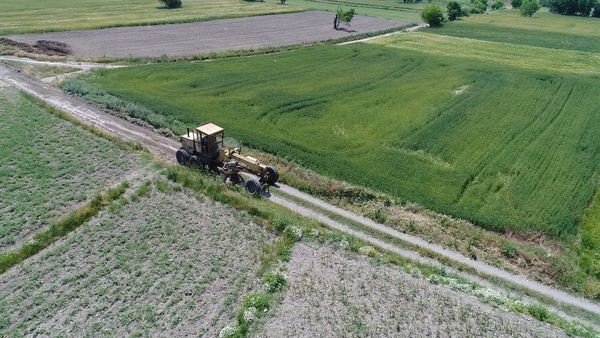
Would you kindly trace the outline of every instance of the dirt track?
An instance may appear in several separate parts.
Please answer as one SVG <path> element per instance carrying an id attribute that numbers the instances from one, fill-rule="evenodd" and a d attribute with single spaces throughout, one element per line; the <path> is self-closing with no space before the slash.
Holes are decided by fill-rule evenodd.
<path id="1" fill-rule="evenodd" d="M 375 246 L 396 253 L 409 259 L 435 265 L 440 263 L 433 262 L 428 258 L 421 256 L 418 252 L 401 248 L 361 231 L 354 230 L 326 215 L 321 209 L 357 223 L 383 234 L 397 238 L 410 244 L 436 253 L 452 261 L 458 262 L 477 270 L 482 274 L 495 277 L 525 289 L 533 291 L 562 303 L 568 304 L 595 313 L 600 313 L 600 306 L 596 303 L 568 293 L 499 269 L 482 262 L 476 261 L 416 237 L 400 233 L 383 225 L 329 204 L 291 187 L 282 184 L 278 189 L 273 189 L 274 195 L 270 196 L 271 201 L 302 215 L 316 220 L 334 229 L 347 233 Z M 0 64 L 0 86 L 4 82 L 14 86 L 70 114 L 80 120 L 119 137 L 142 144 L 153 153 L 171 161 L 175 160 L 173 155 L 178 147 L 177 142 L 146 128 L 135 125 L 129 122 L 104 112 L 97 108 L 77 98 L 71 97 L 58 89 L 45 85 L 34 79 L 24 74 L 15 72 Z M 311 206 L 310 208 L 295 203 L 292 199 L 298 199 Z"/>
<path id="2" fill-rule="evenodd" d="M 408 22 L 395 21 L 357 15 L 348 29 L 337 31 L 332 29 L 334 13 L 316 11 L 298 13 L 260 16 L 244 18 L 219 20 L 195 23 L 114 28 L 98 30 L 22 35 L 8 37 L 19 42 L 34 43 L 38 40 L 50 40 L 63 42 L 69 45 L 75 56 L 89 58 L 109 57 L 115 58 L 132 56 L 136 57 L 185 56 L 232 50 L 285 46 L 345 37 L 353 35 L 409 26 Z"/>

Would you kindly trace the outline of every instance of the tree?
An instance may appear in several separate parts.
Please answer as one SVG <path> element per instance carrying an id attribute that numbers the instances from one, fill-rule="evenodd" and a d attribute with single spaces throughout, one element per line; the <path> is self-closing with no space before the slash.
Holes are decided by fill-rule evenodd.
<path id="1" fill-rule="evenodd" d="M 600 1 L 597 1 L 593 8 L 592 15 L 592 17 L 600 18 Z"/>
<path id="2" fill-rule="evenodd" d="M 181 0 L 159 0 L 160 2 L 164 4 L 164 6 L 171 9 L 175 8 L 179 8 L 183 5 L 182 4 Z"/>
<path id="3" fill-rule="evenodd" d="M 520 12 L 522 16 L 526 16 L 530 17 L 536 12 L 540 9 L 540 7 L 537 1 L 538 0 L 525 0 L 522 4 L 520 8 Z"/>
<path id="4" fill-rule="evenodd" d="M 521 7 L 522 3 L 522 0 L 512 0 L 511 3 L 512 7 L 517 9 Z"/>
<path id="5" fill-rule="evenodd" d="M 463 11 L 459 3 L 455 1 L 450 1 L 447 5 L 448 21 L 453 21 L 462 16 L 463 12 Z"/>
<path id="6" fill-rule="evenodd" d="M 355 14 L 355 10 L 353 9 L 347 10 L 343 10 L 340 8 L 338 8 L 336 15 L 334 19 L 334 29 L 338 30 L 339 28 L 339 24 L 343 22 L 344 23 L 349 26 Z"/>
<path id="7" fill-rule="evenodd" d="M 496 0 L 491 6 L 493 10 L 498 10 L 503 8 L 504 6 L 504 2 L 501 0 Z"/>
<path id="8" fill-rule="evenodd" d="M 592 10 L 597 3 L 597 0 L 550 0 L 549 5 L 550 11 L 559 14 L 566 15 L 589 16 Z"/>
<path id="9" fill-rule="evenodd" d="M 422 19 L 432 27 L 440 27 L 445 20 L 442 9 L 436 5 L 431 5 L 425 7 L 421 13 Z"/>

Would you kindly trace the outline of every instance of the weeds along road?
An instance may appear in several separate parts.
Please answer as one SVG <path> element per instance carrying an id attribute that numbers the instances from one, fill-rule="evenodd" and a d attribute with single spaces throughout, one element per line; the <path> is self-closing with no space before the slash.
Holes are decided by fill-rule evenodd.
<path id="1" fill-rule="evenodd" d="M 409 259 L 432 265 L 441 264 L 429 258 L 424 257 L 416 251 L 384 241 L 375 236 L 351 227 L 329 216 L 334 216 L 362 226 L 384 236 L 388 236 L 431 252 L 474 269 L 483 275 L 492 276 L 514 285 L 534 292 L 557 301 L 595 313 L 600 315 L 600 306 L 588 300 L 528 279 L 471 259 L 458 253 L 425 241 L 420 238 L 402 233 L 363 217 L 313 197 L 296 189 L 282 184 L 277 188 L 272 189 L 272 194 L 268 197 L 271 201 L 305 217 L 314 219 L 334 229 L 359 238 L 379 248 L 393 252 Z M 174 152 L 179 148 L 178 142 L 161 135 L 150 129 L 139 126 L 123 119 L 109 114 L 94 106 L 19 72 L 0 64 L 0 85 L 4 82 L 17 88 L 45 102 L 51 106 L 63 111 L 82 122 L 126 140 L 141 144 L 154 154 L 170 162 L 175 162 Z"/>

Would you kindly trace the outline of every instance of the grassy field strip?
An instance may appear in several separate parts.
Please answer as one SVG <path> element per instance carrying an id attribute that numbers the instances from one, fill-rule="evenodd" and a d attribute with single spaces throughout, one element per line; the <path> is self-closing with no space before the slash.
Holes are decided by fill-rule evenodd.
<path id="1" fill-rule="evenodd" d="M 158 1 L 134 0 L 125 2 L 117 0 L 60 0 L 52 2 L 35 0 L 25 0 L 15 1 L 0 1 L 0 35 L 56 31 L 77 30 L 151 24 L 176 23 L 199 21 L 224 18 L 240 17 L 296 11 L 301 11 L 302 7 L 292 4 L 283 6 L 275 2 L 258 2 L 238 0 L 218 0 L 214 1 L 196 0 L 187 0 L 183 2 L 183 7 L 179 9 L 167 10 L 160 8 Z"/>
<path id="2" fill-rule="evenodd" d="M 138 171 L 143 160 L 138 154 L 129 154 L 132 149 L 120 143 L 111 142 L 100 137 L 89 128 L 82 128 L 67 121 L 57 112 L 41 107 L 27 95 L 23 95 L 13 88 L 0 89 L 0 104 L 4 109 L 0 123 L 0 225 L 0 252 L 20 246 L 31 238 L 39 231 L 43 231 L 59 218 L 89 200 L 109 186 Z M 81 154 L 86 154 L 86 161 L 81 160 Z M 97 150 L 90 153 L 89 149 Z"/>
<path id="3" fill-rule="evenodd" d="M 576 50 L 585 52 L 600 53 L 600 37 L 588 35 L 579 35 L 571 33 L 556 32 L 552 32 L 537 30 L 499 26 L 492 26 L 486 23 L 475 23 L 467 22 L 462 21 L 449 23 L 440 28 L 432 28 L 425 31 L 429 33 L 497 42 L 517 44 L 556 49 Z"/>
<path id="4" fill-rule="evenodd" d="M 0 274 L 5 272 L 13 266 L 38 253 L 53 243 L 59 240 L 82 225 L 123 195 L 129 186 L 129 182 L 125 181 L 118 185 L 109 189 L 105 192 L 96 196 L 90 201 L 66 216 L 60 219 L 48 229 L 36 234 L 33 239 L 16 250 L 8 252 L 4 252 L 0 254 Z"/>
<path id="5" fill-rule="evenodd" d="M 507 282 L 557 300 L 564 303 L 582 308 L 593 313 L 600 314 L 600 306 L 582 298 L 573 299 L 572 295 L 510 273 L 481 262 L 475 261 L 438 245 L 427 242 L 420 238 L 400 232 L 366 218 L 324 202 L 309 195 L 287 186 L 282 186 L 279 191 L 286 194 L 310 203 L 317 208 L 321 208 L 357 223 L 410 244 L 415 245 L 458 263 L 462 264 L 488 276 L 497 277 Z M 305 213 L 311 217 L 337 230 L 343 231 L 367 241 L 367 234 L 350 229 L 349 227 L 315 211 L 290 202 L 276 196 L 271 199 L 276 203 L 287 206 L 292 210 L 298 210 L 301 214 Z M 424 258 L 418 253 L 401 249 L 372 237 L 372 244 L 387 250 L 393 246 L 393 251 L 410 259 L 425 263 L 430 263 L 430 261 L 420 261 Z"/>
<path id="6" fill-rule="evenodd" d="M 444 36 L 435 34 L 415 32 L 413 33 L 399 34 L 369 41 L 370 43 L 408 50 L 420 51 L 425 53 L 492 62 L 527 69 L 562 72 L 589 75 L 600 75 L 600 54 L 576 51 L 551 49 L 506 43 L 483 41 L 474 39 Z"/>
<path id="7" fill-rule="evenodd" d="M 473 15 L 469 17 L 461 18 L 460 23 L 473 24 L 482 24 L 488 27 L 492 26 L 492 30 L 496 27 L 505 27 L 542 32 L 555 33 L 564 33 L 583 36 L 597 37 L 600 38 L 600 29 L 598 29 L 598 18 L 571 16 L 566 16 L 550 13 L 546 11 L 537 12 L 532 18 L 521 16 L 518 10 L 504 9 L 506 10 L 489 12 L 484 15 Z"/>

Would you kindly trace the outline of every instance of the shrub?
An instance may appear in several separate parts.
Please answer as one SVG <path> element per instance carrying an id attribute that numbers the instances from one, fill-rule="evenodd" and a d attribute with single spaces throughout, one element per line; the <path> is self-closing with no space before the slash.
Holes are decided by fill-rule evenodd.
<path id="1" fill-rule="evenodd" d="M 278 217 L 274 219 L 272 223 L 275 229 L 279 231 L 279 232 L 283 232 L 286 228 L 289 223 L 289 222 L 287 219 Z"/>
<path id="2" fill-rule="evenodd" d="M 270 306 L 270 298 L 267 294 L 261 293 L 249 293 L 244 299 L 242 304 L 244 309 L 247 309 L 253 307 L 259 311 L 263 311 L 267 310 Z"/>
<path id="3" fill-rule="evenodd" d="M 487 1 L 477 0 L 473 2 L 473 8 L 474 8 L 478 9 L 481 13 L 485 12 L 487 9 L 487 5 L 488 7 Z"/>
<path id="4" fill-rule="evenodd" d="M 522 3 L 522 0 L 512 0 L 511 3 L 512 7 L 517 9 L 521 7 Z"/>
<path id="5" fill-rule="evenodd" d="M 540 7 L 537 1 L 538 0 L 525 0 L 521 6 L 520 8 L 520 12 L 522 16 L 526 16 L 530 17 L 539 10 Z"/>
<path id="6" fill-rule="evenodd" d="M 180 0 L 159 0 L 164 6 L 171 9 L 175 8 L 179 8 L 182 7 L 182 1 Z"/>
<path id="7" fill-rule="evenodd" d="M 376 256 L 378 252 L 377 251 L 374 247 L 370 246 L 363 246 L 358 249 L 360 254 L 371 257 L 375 257 Z"/>
<path id="8" fill-rule="evenodd" d="M 463 15 L 463 11 L 459 3 L 455 1 L 450 1 L 447 5 L 448 21 L 453 21 Z"/>
<path id="9" fill-rule="evenodd" d="M 493 10 L 498 10 L 503 8 L 504 6 L 504 2 L 501 0 L 496 0 L 491 6 Z"/>
<path id="10" fill-rule="evenodd" d="M 284 234 L 285 232 L 286 237 L 293 241 L 298 241 L 302 239 L 303 233 L 301 228 L 296 226 L 287 226 L 289 227 L 286 227 Z"/>
<path id="11" fill-rule="evenodd" d="M 512 243 L 507 241 L 502 244 L 501 251 L 504 256 L 508 258 L 512 258 L 516 256 L 518 251 L 517 247 Z"/>
<path id="12" fill-rule="evenodd" d="M 445 20 L 442 9 L 438 6 L 434 5 L 431 5 L 424 8 L 421 14 L 423 20 L 427 23 L 432 27 L 440 27 Z"/>
<path id="13" fill-rule="evenodd" d="M 548 309 L 542 305 L 536 304 L 529 304 L 527 307 L 528 313 L 534 317 L 541 321 L 545 321 L 548 317 L 549 313 L 548 314 Z"/>
<path id="14" fill-rule="evenodd" d="M 268 273 L 263 277 L 263 281 L 267 292 L 272 293 L 282 290 L 287 284 L 286 277 L 281 272 L 273 271 Z"/>

